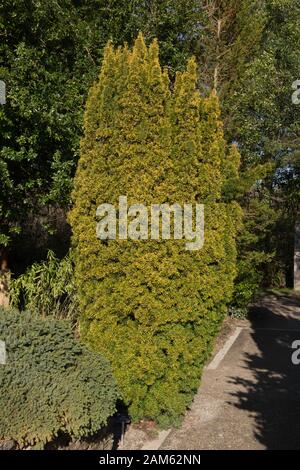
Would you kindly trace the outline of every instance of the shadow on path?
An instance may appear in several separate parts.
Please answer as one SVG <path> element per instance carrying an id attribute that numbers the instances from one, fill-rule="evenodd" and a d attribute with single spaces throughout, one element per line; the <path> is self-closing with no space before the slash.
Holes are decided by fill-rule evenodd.
<path id="1" fill-rule="evenodd" d="M 243 352 L 244 368 L 251 371 L 252 377 L 230 377 L 230 383 L 235 385 L 231 404 L 238 408 L 247 412 L 254 419 L 255 427 L 254 431 L 255 437 L 266 449 L 300 449 L 300 366 L 292 365 L 292 344 L 294 340 L 300 340 L 300 299 L 284 295 L 269 295 L 256 307 L 250 310 L 251 336 L 255 344 L 254 352 Z"/>

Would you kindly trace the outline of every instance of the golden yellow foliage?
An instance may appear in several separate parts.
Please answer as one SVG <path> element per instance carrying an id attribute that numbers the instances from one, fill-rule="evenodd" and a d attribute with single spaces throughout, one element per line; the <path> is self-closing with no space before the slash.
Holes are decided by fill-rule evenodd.
<path id="1" fill-rule="evenodd" d="M 81 335 L 88 344 L 109 358 L 126 402 L 134 419 L 151 418 L 166 424 L 175 420 L 183 414 L 198 386 L 203 366 L 210 353 L 212 343 L 226 311 L 226 305 L 231 297 L 236 269 L 236 252 L 235 239 L 241 211 L 237 205 L 222 202 L 222 189 L 228 180 L 238 173 L 239 155 L 226 147 L 217 96 L 202 97 L 197 90 L 196 62 L 191 58 L 184 73 L 178 73 L 173 87 L 169 82 L 167 71 L 160 68 L 158 44 L 155 40 L 148 49 L 141 34 L 130 51 L 127 47 L 115 49 L 109 43 L 106 49 L 99 79 L 92 88 L 86 105 L 85 132 L 81 145 L 81 155 L 75 180 L 74 205 L 70 215 L 76 256 L 76 275 L 82 314 L 80 324 Z M 101 241 L 96 238 L 96 207 L 103 203 L 118 204 L 119 195 L 127 195 L 128 204 L 205 203 L 205 247 L 198 251 L 186 251 L 184 240 L 148 241 L 117 240 Z"/>

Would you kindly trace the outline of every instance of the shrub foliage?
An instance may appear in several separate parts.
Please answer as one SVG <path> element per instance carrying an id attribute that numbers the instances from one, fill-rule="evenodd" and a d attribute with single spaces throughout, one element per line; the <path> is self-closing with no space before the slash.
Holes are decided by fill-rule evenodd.
<path id="1" fill-rule="evenodd" d="M 43 316 L 50 315 L 59 318 L 65 318 L 74 320 L 77 318 L 79 305 L 78 304 L 74 279 L 74 268 L 73 264 L 72 253 L 70 252 L 61 260 L 56 257 L 53 251 L 49 250 L 47 256 L 47 260 L 40 263 L 35 263 L 28 268 L 26 272 L 10 282 L 10 293 L 11 305 L 15 307 L 37 312 Z"/>
<path id="2" fill-rule="evenodd" d="M 55 437 L 61 432 L 69 435 L 73 438 L 79 438 L 96 432 L 105 424 L 108 418 L 115 410 L 115 405 L 118 395 L 117 388 L 108 363 L 101 355 L 89 351 L 75 340 L 70 325 L 64 320 L 57 320 L 53 318 L 42 318 L 34 314 L 0 310 L 0 339 L 6 341 L 7 363 L 0 366 L 0 406 L 1 410 L 0 429 L 0 439 L 14 439 L 20 447 L 33 446 L 40 448 Z"/>
<path id="3" fill-rule="evenodd" d="M 155 41 L 147 48 L 140 34 L 132 50 L 126 47 L 115 49 L 109 43 L 106 49 L 99 78 L 90 91 L 85 114 L 85 134 L 81 144 L 81 154 L 75 180 L 74 207 L 69 216 L 74 235 L 76 281 L 78 286 L 81 312 L 80 331 L 86 342 L 109 357 L 124 397 L 135 420 L 145 417 L 159 420 L 163 424 L 175 421 L 185 410 L 198 386 L 201 372 L 231 296 L 236 269 L 236 253 L 235 238 L 240 219 L 240 209 L 236 204 L 223 197 L 230 182 L 238 177 L 239 155 L 235 146 L 228 148 L 224 140 L 218 100 L 215 94 L 203 99 L 196 88 L 197 77 L 195 60 L 191 59 L 185 71 L 177 74 L 175 84 L 171 86 L 167 71 L 160 68 L 158 45 Z M 96 209 L 99 204 L 108 203 L 118 205 L 119 195 L 127 195 L 128 205 L 139 204 L 205 203 L 205 245 L 201 251 L 186 251 L 185 240 L 119 240 L 99 241 L 96 237 Z"/>

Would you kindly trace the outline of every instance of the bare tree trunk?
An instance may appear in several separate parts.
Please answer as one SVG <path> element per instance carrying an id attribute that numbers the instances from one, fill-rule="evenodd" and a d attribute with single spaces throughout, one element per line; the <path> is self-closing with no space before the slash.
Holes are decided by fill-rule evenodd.
<path id="1" fill-rule="evenodd" d="M 296 290 L 300 290 L 300 221 L 299 219 L 296 223 L 295 228 L 295 236 L 294 255 L 294 289 Z"/>
<path id="2" fill-rule="evenodd" d="M 7 250 L 3 247 L 1 248 L 0 249 L 0 307 L 8 308 L 9 304 L 9 287 L 10 273 L 8 269 L 8 259 Z"/>
<path id="3" fill-rule="evenodd" d="M 222 27 L 222 20 L 220 19 L 218 19 L 216 25 L 216 37 L 217 41 L 216 54 L 216 64 L 214 70 L 214 90 L 217 92 L 219 84 L 219 64 L 220 56 L 219 58 L 220 52 L 220 42 Z"/>

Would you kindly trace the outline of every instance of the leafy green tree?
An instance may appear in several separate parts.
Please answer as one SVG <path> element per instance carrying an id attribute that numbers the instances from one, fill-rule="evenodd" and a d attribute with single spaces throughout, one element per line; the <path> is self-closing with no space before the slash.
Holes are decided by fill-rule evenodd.
<path id="1" fill-rule="evenodd" d="M 20 231 L 23 220 L 32 212 L 37 212 L 40 206 L 47 204 L 66 204 L 69 200 L 73 169 L 76 164 L 76 158 L 80 134 L 82 108 L 87 84 L 94 76 L 88 69 L 94 64 L 85 47 L 88 37 L 80 37 L 83 26 L 76 17 L 73 3 L 68 0 L 60 2 L 53 1 L 45 2 L 30 1 L 25 3 L 15 0 L 11 2 L 3 1 L 0 7 L 0 32 L 2 39 L 0 47 L 0 76 L 6 82 L 7 94 L 7 102 L 0 110 L 1 141 L 0 146 L 1 190 L 0 197 L 1 245 L 7 245 L 12 235 Z"/>
<path id="2" fill-rule="evenodd" d="M 144 31 L 148 41 L 156 35 L 161 39 L 163 62 L 173 70 L 179 66 L 183 67 L 187 55 L 196 43 L 199 23 L 197 1 L 193 0 L 140 2 L 135 0 L 126 1 L 106 0 L 51 0 L 44 2 L 33 0 L 2 0 L 0 7 L 0 78 L 7 83 L 7 104 L 0 107 L 0 161 L 1 181 L 0 204 L 0 250 L 5 257 L 3 247 L 9 245 L 24 226 L 25 220 L 33 214 L 37 216 L 45 205 L 68 206 L 74 173 L 78 157 L 83 115 L 83 106 L 89 88 L 96 77 L 103 49 L 108 39 L 112 39 L 115 44 L 132 43 L 139 30 Z"/>
<path id="3" fill-rule="evenodd" d="M 203 55 L 199 58 L 200 70 L 200 83 L 206 88 L 215 88 L 220 96 L 227 140 L 237 144 L 241 153 L 241 179 L 229 189 L 240 201 L 244 210 L 244 230 L 239 238 L 239 275 L 236 290 L 235 302 L 240 305 L 246 305 L 260 286 L 269 284 L 282 275 L 276 274 L 285 265 L 284 271 L 291 271 L 292 228 L 298 209 L 298 131 L 297 107 L 291 105 L 292 83 L 298 77 L 299 65 L 299 3 L 287 0 L 245 1 L 217 0 L 203 3 L 205 14 L 206 34 L 203 39 Z M 285 236 L 281 233 L 284 227 Z"/>
<path id="4" fill-rule="evenodd" d="M 78 288 L 81 311 L 80 331 L 83 339 L 96 350 L 101 351 L 110 359 L 124 398 L 134 419 L 145 417 L 158 420 L 165 425 L 178 419 L 191 401 L 198 384 L 201 371 L 209 353 L 232 293 L 236 258 L 235 238 L 240 216 L 239 207 L 233 202 L 223 203 L 223 191 L 229 181 L 238 176 L 239 156 L 236 147 L 228 148 L 224 140 L 218 98 L 214 93 L 204 100 L 196 89 L 197 69 L 195 61 L 190 60 L 185 71 L 177 74 L 175 84 L 171 88 L 168 73 L 160 67 L 158 46 L 156 40 L 147 48 L 140 34 L 131 50 L 126 47 L 115 49 L 109 43 L 106 49 L 99 79 L 90 90 L 85 116 L 85 131 L 75 180 L 74 205 L 70 215 L 75 249 L 76 280 Z M 122 194 L 127 196 L 130 205 L 205 203 L 205 242 L 203 250 L 191 251 L 186 249 L 185 240 L 101 240 L 96 239 L 96 208 L 106 202 L 117 205 Z"/>
<path id="5" fill-rule="evenodd" d="M 227 96 L 231 91 L 231 88 L 243 74 L 249 60 L 251 60 L 259 48 L 261 38 L 265 23 L 265 16 L 264 3 L 260 0 L 205 0 L 201 2 L 202 16 L 202 22 L 204 33 L 199 39 L 201 43 L 200 52 L 198 59 L 200 71 L 200 83 L 206 88 L 216 90 L 221 98 L 224 98 L 223 106 L 226 106 Z"/>
<path id="6" fill-rule="evenodd" d="M 137 32 L 140 31 L 144 34 L 145 39 L 148 43 L 157 38 L 160 45 L 160 61 L 163 66 L 168 66 L 170 76 L 175 77 L 176 70 L 183 70 L 190 55 L 200 56 L 202 40 L 204 36 L 203 25 L 204 14 L 203 10 L 202 3 L 197 0 L 141 0 L 132 2 L 132 17 L 136 19 Z"/>
<path id="7" fill-rule="evenodd" d="M 249 222 L 246 226 L 250 243 L 244 244 L 245 240 L 241 240 L 241 262 L 252 266 L 252 272 L 260 265 L 260 278 L 264 285 L 291 283 L 293 255 L 293 226 L 299 210 L 299 108 L 292 104 L 292 83 L 298 78 L 300 67 L 300 44 L 299 35 L 300 7 L 299 2 L 276 0 L 268 0 L 264 2 L 265 22 L 258 49 L 236 83 L 234 92 L 226 97 L 226 109 L 229 115 L 227 130 L 229 137 L 238 142 L 242 157 L 242 168 L 246 171 L 260 164 L 267 165 L 269 169 L 264 178 L 257 177 L 258 183 L 245 195 L 243 204 L 247 210 L 246 217 Z"/>

